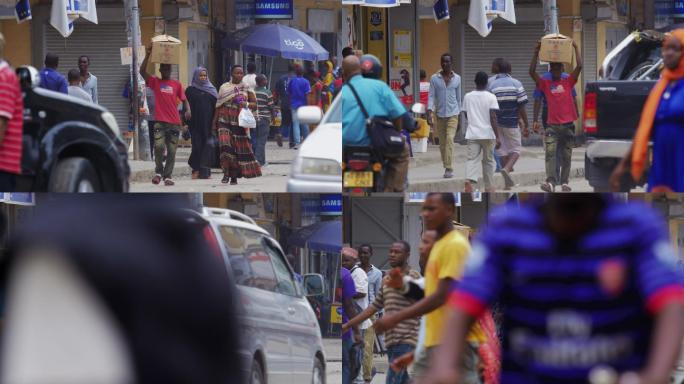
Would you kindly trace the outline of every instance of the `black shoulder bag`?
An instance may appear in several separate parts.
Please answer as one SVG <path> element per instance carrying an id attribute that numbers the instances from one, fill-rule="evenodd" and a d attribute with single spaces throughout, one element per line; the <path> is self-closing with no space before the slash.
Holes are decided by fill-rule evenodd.
<path id="1" fill-rule="evenodd" d="M 370 117 L 362 103 L 357 93 L 352 85 L 347 83 L 355 97 L 360 108 L 366 119 L 366 127 L 373 149 L 384 155 L 398 155 L 402 153 L 405 147 L 404 138 L 391 121 L 384 117 Z"/>

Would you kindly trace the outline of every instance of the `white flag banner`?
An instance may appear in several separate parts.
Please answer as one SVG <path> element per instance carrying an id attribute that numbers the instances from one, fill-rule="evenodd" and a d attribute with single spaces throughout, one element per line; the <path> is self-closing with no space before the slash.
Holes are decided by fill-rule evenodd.
<path id="1" fill-rule="evenodd" d="M 86 10 L 81 16 L 85 19 L 95 24 L 98 24 L 98 18 L 97 16 L 95 0 L 87 0 L 86 3 Z"/>
<path id="2" fill-rule="evenodd" d="M 73 19 L 78 18 L 78 14 L 75 10 L 74 0 L 53 0 L 52 3 L 50 19 L 50 24 L 65 38 L 70 36 L 73 31 Z"/>
<path id="3" fill-rule="evenodd" d="M 472 0 L 470 4 L 468 23 L 473 28 L 483 37 L 488 36 L 492 29 L 492 24 L 494 19 L 500 16 L 504 19 L 512 23 L 516 23 L 516 20 L 513 0 Z"/>
<path id="4" fill-rule="evenodd" d="M 365 4 L 365 0 L 342 0 L 342 5 L 361 5 Z"/>

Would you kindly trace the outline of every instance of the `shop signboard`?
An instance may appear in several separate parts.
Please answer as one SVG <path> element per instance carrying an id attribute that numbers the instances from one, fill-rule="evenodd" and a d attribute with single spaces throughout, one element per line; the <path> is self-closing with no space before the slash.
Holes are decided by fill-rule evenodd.
<path id="1" fill-rule="evenodd" d="M 256 0 L 255 4 L 254 19 L 293 19 L 294 11 L 293 0 Z"/>
<path id="2" fill-rule="evenodd" d="M 674 1 L 673 7 L 673 11 L 672 16 L 675 18 L 684 18 L 684 1 Z"/>
<path id="3" fill-rule="evenodd" d="M 342 215 L 342 194 L 323 194 L 320 198 L 321 205 L 320 208 L 320 214 L 322 215 L 335 216 Z"/>
<path id="4" fill-rule="evenodd" d="M 2 193 L 2 198 L 1 196 L 0 201 L 8 204 L 25 205 L 35 205 L 35 193 Z"/>

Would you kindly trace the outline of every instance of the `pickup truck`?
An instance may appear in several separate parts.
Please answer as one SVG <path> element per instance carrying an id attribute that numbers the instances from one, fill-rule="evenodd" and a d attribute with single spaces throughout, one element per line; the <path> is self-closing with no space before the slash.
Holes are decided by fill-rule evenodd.
<path id="1" fill-rule="evenodd" d="M 40 80 L 38 72 L 34 67 L 23 66 L 16 69 L 21 85 L 24 105 L 21 174 L 17 179 L 16 192 L 128 192 L 130 169 L 128 162 L 128 149 L 121 137 L 115 117 L 103 107 L 61 93 L 55 92 L 39 87 Z"/>
<path id="2" fill-rule="evenodd" d="M 584 121 L 584 131 L 587 138 L 587 148 L 585 158 L 585 177 L 596 192 L 605 192 L 609 190 L 609 178 L 613 170 L 629 149 L 640 118 L 642 109 L 646 99 L 659 76 L 663 65 L 660 56 L 660 48 L 664 35 L 657 31 L 634 32 L 626 38 L 607 55 L 600 70 L 601 80 L 587 84 L 585 90 Z M 646 175 L 636 183 L 626 174 L 621 183 L 621 191 L 628 191 L 636 186 L 645 185 Z"/>

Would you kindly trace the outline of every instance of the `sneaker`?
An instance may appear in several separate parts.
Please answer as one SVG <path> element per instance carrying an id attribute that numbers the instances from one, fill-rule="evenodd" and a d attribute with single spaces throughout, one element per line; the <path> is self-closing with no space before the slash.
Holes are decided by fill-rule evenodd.
<path id="1" fill-rule="evenodd" d="M 165 178 L 164 181 L 164 185 L 167 186 L 171 186 L 175 185 L 175 182 L 170 178 Z"/>
<path id="2" fill-rule="evenodd" d="M 541 184 L 540 188 L 544 191 L 549 193 L 553 193 L 555 190 L 555 186 L 551 183 L 547 181 L 546 183 Z"/>
<path id="3" fill-rule="evenodd" d="M 289 148 L 291 149 L 297 146 L 295 145 L 297 144 L 295 144 L 291 142 L 289 144 Z"/>
<path id="4" fill-rule="evenodd" d="M 502 168 L 501 170 L 501 174 L 504 180 L 505 184 L 505 190 L 510 190 L 514 185 L 515 187 L 515 183 L 507 170 Z"/>
<path id="5" fill-rule="evenodd" d="M 568 184 L 563 184 L 561 188 L 562 190 L 562 192 L 570 192 L 572 191 L 571 186 L 570 188 Z"/>
<path id="6" fill-rule="evenodd" d="M 156 185 L 160 183 L 162 179 L 162 178 L 160 174 L 156 174 L 152 179 L 152 183 Z"/>
<path id="7" fill-rule="evenodd" d="M 289 147 L 291 148 L 289 149 L 298 150 L 298 146 L 296 145 L 292 146 Z"/>
<path id="8" fill-rule="evenodd" d="M 443 176 L 445 178 L 453 178 L 453 170 L 449 169 L 445 169 L 445 172 Z"/>

